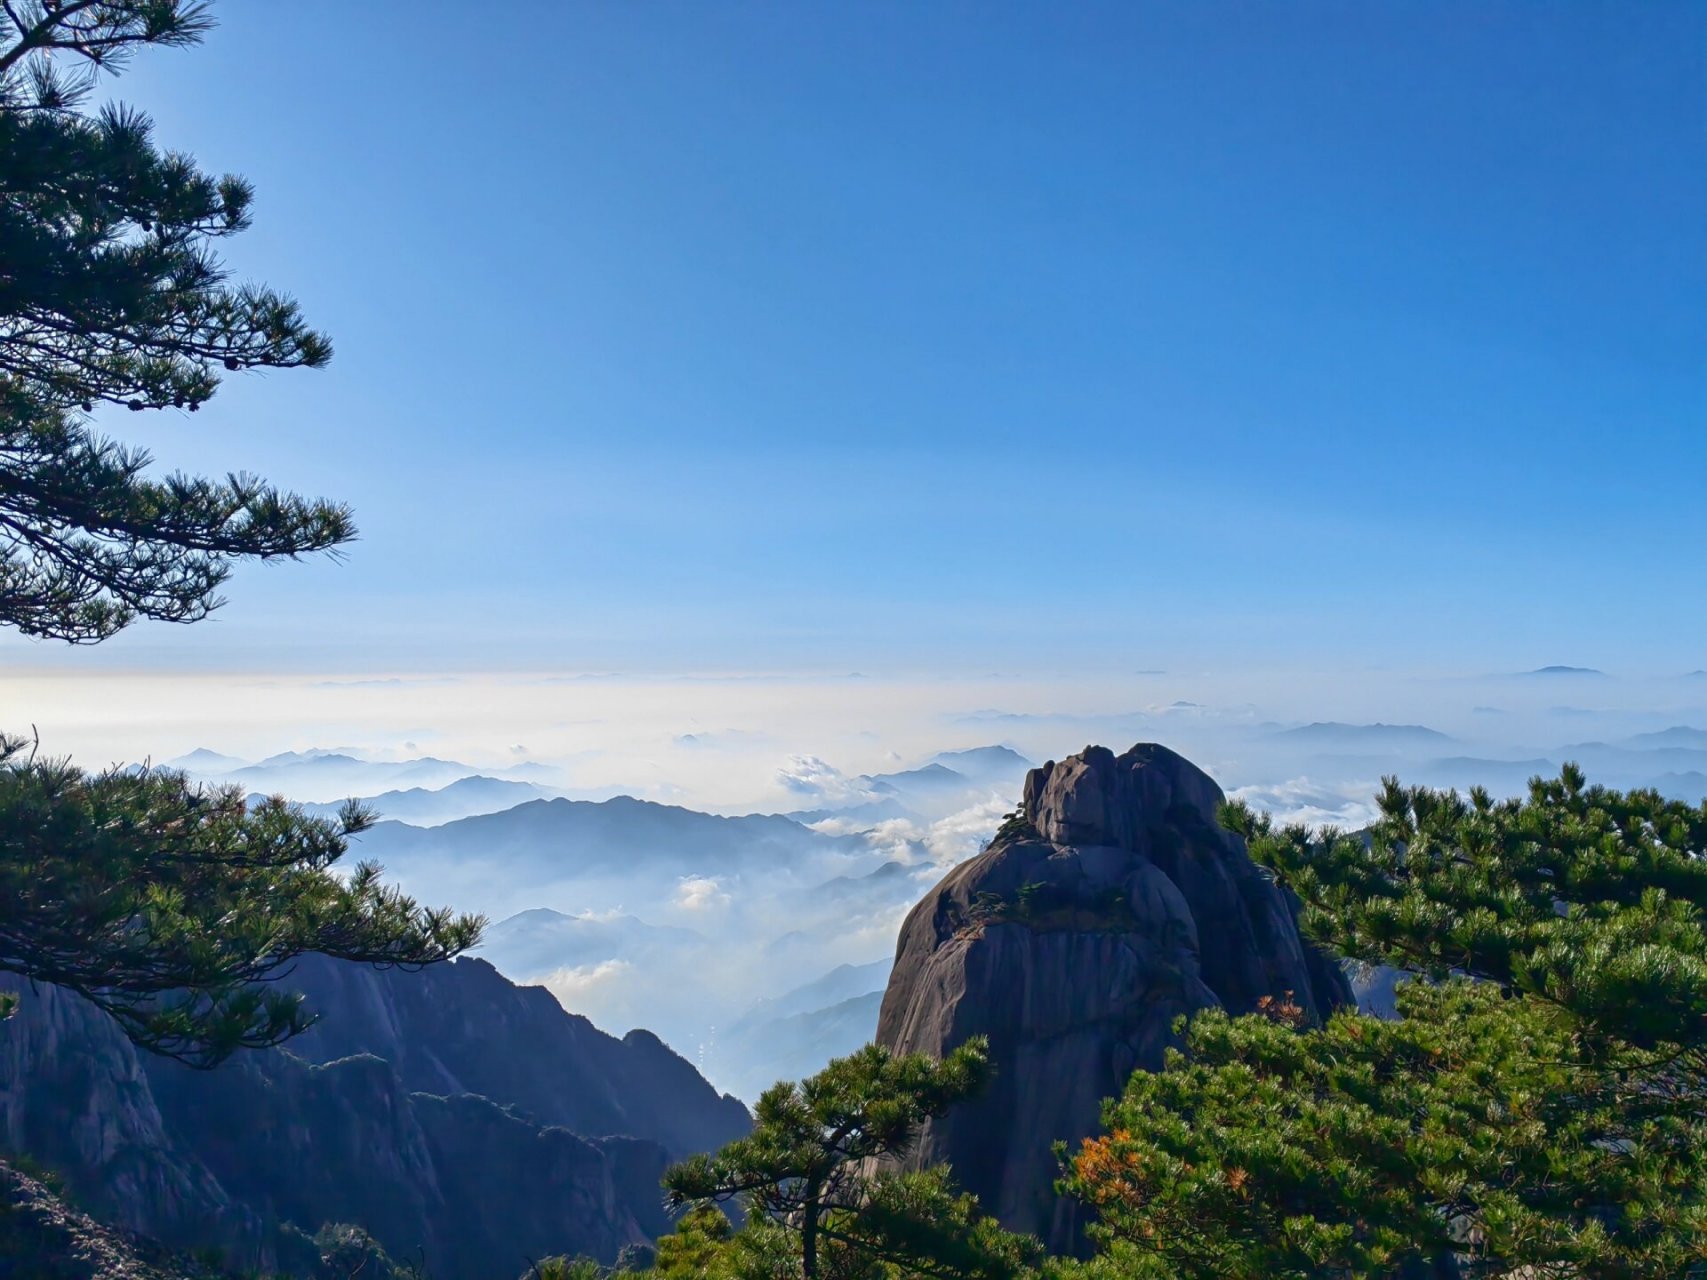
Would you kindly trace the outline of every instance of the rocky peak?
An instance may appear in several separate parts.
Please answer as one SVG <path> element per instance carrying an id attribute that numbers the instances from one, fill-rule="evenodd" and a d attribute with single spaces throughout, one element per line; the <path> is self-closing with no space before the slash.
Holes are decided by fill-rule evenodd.
<path id="1" fill-rule="evenodd" d="M 1145 853 L 1153 832 L 1158 826 L 1214 824 L 1216 811 L 1225 797 L 1210 777 L 1185 758 L 1159 744 L 1138 744 L 1117 758 L 1107 747 L 1091 746 L 1058 764 L 1052 761 L 1027 773 L 1023 809 L 1025 818 L 1042 839 L 1060 845 L 1107 846 Z"/>
<path id="2" fill-rule="evenodd" d="M 1100 746 L 1030 771 L 1022 808 L 984 853 L 955 869 L 913 909 L 903 926 L 879 1021 L 878 1041 L 900 1052 L 945 1053 L 975 1034 L 988 1036 L 997 1072 L 990 1093 L 927 1127 L 913 1161 L 920 1165 L 949 1160 L 966 1186 L 1011 1228 L 1038 1233 L 1057 1249 L 1075 1248 L 1080 1234 L 1071 1206 L 1055 1197 L 1053 1142 L 1087 1137 L 1099 1123 L 1101 1099 L 1118 1093 L 1133 1068 L 1158 1069 L 1178 1016 L 1217 1005 L 1245 1013 L 1265 996 L 1289 993 L 1315 1016 L 1351 998 L 1337 967 L 1302 944 L 1286 894 L 1249 860 L 1241 840 L 1217 825 L 1223 792 L 1199 767 L 1164 746 L 1141 743 L 1119 756 Z"/>

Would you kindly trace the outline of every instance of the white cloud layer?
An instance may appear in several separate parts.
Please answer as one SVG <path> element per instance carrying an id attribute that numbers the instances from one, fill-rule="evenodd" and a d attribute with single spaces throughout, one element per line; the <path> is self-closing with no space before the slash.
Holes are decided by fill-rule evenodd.
<path id="1" fill-rule="evenodd" d="M 776 772 L 776 782 L 787 792 L 806 801 L 824 804 L 842 804 L 855 802 L 869 798 L 870 792 L 861 782 L 846 776 L 843 772 L 820 757 L 811 755 L 793 755 Z"/>
<path id="2" fill-rule="evenodd" d="M 1137 741 L 1162 742 L 1202 766 L 1232 795 L 1284 821 L 1356 829 L 1370 823 L 1380 776 L 1458 788 L 1480 782 L 1505 795 L 1572 758 L 1609 786 L 1707 787 L 1707 743 L 1693 744 L 1685 725 L 1707 730 L 1707 680 L 1605 678 L 1592 686 L 1598 710 L 1565 713 L 1558 680 L 1354 672 L 1210 675 L 1177 670 L 1116 678 L 688 679 L 495 674 L 444 679 L 362 679 L 33 671 L 19 665 L 0 670 L 0 729 L 40 724 L 43 751 L 92 767 L 143 759 L 168 760 L 203 748 L 251 763 L 289 751 L 352 757 L 307 769 L 327 794 L 291 793 L 305 801 L 440 785 L 464 771 L 533 784 L 581 801 L 628 795 L 728 816 L 824 810 L 819 842 L 787 840 L 788 857 L 708 855 L 672 846 L 646 867 L 621 855 L 586 871 L 553 847 L 541 855 L 555 879 L 520 883 L 513 863 L 398 862 L 404 888 L 434 902 L 502 916 L 540 905 L 604 929 L 590 949 L 552 953 L 524 975 L 612 1031 L 647 1025 L 690 1053 L 710 1022 L 727 1024 L 749 1000 L 892 954 L 900 919 L 951 865 L 976 854 L 1020 796 L 1017 771 L 988 786 L 969 757 L 965 786 L 942 788 L 940 773 L 916 773 L 939 753 L 1004 744 L 1035 762 L 1061 758 L 1094 741 L 1119 751 Z M 1395 735 L 1394 726 L 1425 726 L 1435 734 Z M 401 763 L 428 768 L 426 777 L 399 773 Z"/>
<path id="3" fill-rule="evenodd" d="M 566 1008 L 575 1009 L 600 990 L 617 984 L 632 968 L 631 962 L 619 959 L 611 959 L 592 964 L 559 969 L 546 976 L 541 984 L 551 991 Z"/>
<path id="4" fill-rule="evenodd" d="M 1377 810 L 1373 799 L 1379 784 L 1370 781 L 1324 784 L 1302 777 L 1274 784 L 1235 788 L 1229 794 L 1229 799 L 1242 800 L 1255 809 L 1269 813 L 1277 823 L 1303 823 L 1312 827 L 1335 826 L 1345 830 L 1361 829 L 1376 821 Z"/>
<path id="5" fill-rule="evenodd" d="M 709 911 L 728 906 L 732 900 L 731 895 L 725 891 L 719 878 L 710 876 L 693 875 L 682 877 L 678 882 L 674 905 L 684 910 L 698 912 Z"/>

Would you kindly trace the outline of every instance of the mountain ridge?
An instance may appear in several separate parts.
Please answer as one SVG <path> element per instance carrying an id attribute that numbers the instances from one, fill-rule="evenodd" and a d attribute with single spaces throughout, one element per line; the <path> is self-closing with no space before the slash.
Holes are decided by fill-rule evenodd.
<path id="1" fill-rule="evenodd" d="M 104 1014 L 72 994 L 50 987 L 27 988 L 0 1044 L 0 1147 L 28 1152 L 64 1173 L 77 1198 L 105 1220 L 179 1247 L 220 1246 L 249 1261 L 299 1272 L 312 1268 L 311 1236 L 329 1221 L 363 1225 L 395 1257 L 423 1255 L 437 1280 L 487 1280 L 498 1257 L 505 1275 L 525 1269 L 525 1254 L 586 1253 L 609 1262 L 620 1248 L 668 1230 L 656 1184 L 668 1162 L 741 1136 L 751 1122 L 741 1103 L 712 1089 L 686 1061 L 644 1030 L 617 1039 L 561 1007 L 546 990 L 511 984 L 484 960 L 465 958 L 406 974 L 306 956 L 291 977 L 321 1020 L 285 1048 L 242 1053 L 216 1070 L 200 1072 L 137 1052 Z"/>

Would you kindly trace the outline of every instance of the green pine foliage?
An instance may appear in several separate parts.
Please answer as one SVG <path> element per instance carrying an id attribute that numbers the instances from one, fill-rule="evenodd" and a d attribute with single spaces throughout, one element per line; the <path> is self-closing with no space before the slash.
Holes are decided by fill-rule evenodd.
<path id="1" fill-rule="evenodd" d="M 1360 961 L 1398 965 L 1419 978 L 1400 987 L 1396 1022 L 1341 1011 L 1317 1029 L 1278 1013 L 1199 1015 L 1160 1074 L 1139 1073 L 1105 1111 L 1106 1132 L 1068 1156 L 1063 1186 L 1097 1211 L 1092 1233 L 1112 1274 L 1228 1280 L 1314 1276 L 1509 1275 L 1661 1280 L 1707 1266 L 1707 983 L 1707 812 L 1640 791 L 1624 794 L 1590 786 L 1569 767 L 1559 779 L 1533 782 L 1528 798 L 1501 802 L 1385 783 L 1380 819 L 1366 839 L 1284 827 L 1232 805 L 1224 819 L 1301 899 L 1304 930 L 1314 939 Z"/>
<path id="2" fill-rule="evenodd" d="M 603 1280 L 607 1273 L 594 1259 L 561 1255 L 543 1259 L 531 1264 L 517 1280 Z"/>
<path id="3" fill-rule="evenodd" d="M 694 1235 L 680 1246 L 660 1242 L 658 1268 L 662 1272 L 690 1251 L 710 1268 L 705 1274 L 737 1277 L 882 1278 L 918 1275 L 994 1279 L 1019 1276 L 1036 1253 L 1035 1242 L 1003 1232 L 981 1213 L 974 1199 L 955 1190 L 945 1167 L 904 1174 L 883 1162 L 910 1150 L 922 1123 L 976 1092 L 989 1077 L 987 1047 L 977 1038 L 937 1061 L 923 1055 L 897 1055 L 870 1045 L 799 1084 L 780 1082 L 760 1097 L 752 1134 L 709 1156 L 699 1155 L 670 1170 L 664 1182 L 672 1203 L 703 1212 L 717 1202 L 738 1199 L 748 1215 L 744 1230 L 723 1238 L 693 1214 Z"/>
<path id="4" fill-rule="evenodd" d="M 1436 978 L 1461 972 L 1547 1004 L 1596 1051 L 1617 1060 L 1623 1070 L 1656 1072 L 1699 1097 L 1707 1078 L 1707 807 L 1668 801 L 1650 789 L 1621 793 L 1587 785 L 1581 770 L 1567 764 L 1559 778 L 1533 782 L 1528 798 L 1496 802 L 1479 788 L 1466 797 L 1386 781 L 1369 841 L 1272 824 L 1239 806 L 1228 808 L 1227 823 L 1250 839 L 1253 857 L 1273 869 L 1302 898 L 1305 933 L 1338 953 Z"/>
<path id="5" fill-rule="evenodd" d="M 378 881 L 378 867 L 361 863 L 347 879 L 332 873 L 353 835 L 371 824 L 371 815 L 352 805 L 338 821 L 308 817 L 278 799 L 248 807 L 239 789 L 203 790 L 172 771 L 111 771 L 93 777 L 63 762 L 39 760 L 19 741 L 0 738 L 0 970 L 75 990 L 108 1012 L 139 1046 L 200 1066 L 212 1065 L 239 1048 L 273 1045 L 304 1029 L 311 1020 L 297 996 L 266 981 L 307 951 L 382 965 L 415 967 L 446 958 L 476 942 L 482 921 L 428 908 Z"/>
<path id="6" fill-rule="evenodd" d="M 148 454 L 98 435 L 90 415 L 99 409 L 198 411 L 230 371 L 324 365 L 331 347 L 287 298 L 260 286 L 232 287 L 214 247 L 248 225 L 252 191 L 241 179 L 203 174 L 188 157 L 156 147 L 148 118 L 119 104 L 89 108 L 96 74 L 116 69 L 139 47 L 193 45 L 210 25 L 207 5 L 179 0 L 11 0 L 0 8 L 0 627 L 76 643 L 101 641 L 137 619 L 195 622 L 214 608 L 234 562 L 333 550 L 355 536 L 347 508 L 283 493 L 252 477 L 150 476 Z M 352 809 L 338 823 L 313 820 L 280 801 L 248 807 L 236 792 L 199 790 L 171 771 L 88 775 L 0 736 L 0 971 L 71 988 L 102 1006 L 139 1045 L 199 1066 L 211 1065 L 237 1049 L 278 1043 L 311 1021 L 292 994 L 268 985 L 307 951 L 384 965 L 421 966 L 457 953 L 477 940 L 481 921 L 422 907 L 379 882 L 377 868 L 359 865 L 346 879 L 333 868 L 369 817 Z"/>
<path id="7" fill-rule="evenodd" d="M 211 25 L 206 5 L 172 0 L 13 0 L 0 15 L 0 405 L 0 620 L 28 634 L 77 642 L 99 642 L 137 619 L 196 622 L 221 603 L 218 592 L 236 560 L 288 558 L 336 548 L 356 536 L 351 514 L 342 504 L 285 494 L 255 477 L 148 476 L 149 454 L 98 434 L 89 415 L 98 407 L 199 410 L 229 371 L 324 366 L 332 349 L 287 297 L 258 286 L 233 286 L 214 248 L 249 225 L 252 190 L 240 177 L 206 175 L 185 155 L 158 149 L 149 119 L 125 105 L 88 106 L 96 70 L 118 68 L 137 47 L 191 45 Z"/>
<path id="8" fill-rule="evenodd" d="M 702 1203 L 688 1210 L 677 1221 L 675 1230 L 658 1239 L 653 1274 L 660 1280 L 694 1280 L 698 1277 L 728 1274 L 728 1257 L 734 1232 L 728 1217 L 712 1203 Z"/>

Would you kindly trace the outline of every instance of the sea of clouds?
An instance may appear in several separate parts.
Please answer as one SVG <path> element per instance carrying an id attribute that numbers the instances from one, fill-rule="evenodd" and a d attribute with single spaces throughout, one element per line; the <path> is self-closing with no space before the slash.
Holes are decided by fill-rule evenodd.
<path id="1" fill-rule="evenodd" d="M 1682 672 L 1629 676 L 1574 670 L 1477 674 L 1136 672 L 1093 677 L 506 674 L 359 677 L 78 673 L 18 668 L 0 677 L 0 723 L 40 734 L 42 750 L 93 767 L 175 762 L 206 780 L 322 806 L 365 796 L 396 820 L 362 838 L 355 856 L 377 856 L 409 892 L 493 917 L 487 956 L 517 979 L 546 984 L 566 1006 L 615 1031 L 646 1025 L 698 1060 L 714 1081 L 752 1094 L 769 1066 L 801 1071 L 867 1033 L 901 919 L 948 867 L 976 854 L 1018 799 L 1026 766 L 1097 744 L 1164 743 L 1200 764 L 1232 795 L 1285 820 L 1354 828 L 1368 823 L 1382 776 L 1509 793 L 1571 759 L 1613 786 L 1651 785 L 1693 802 L 1707 795 L 1707 678 Z"/>

